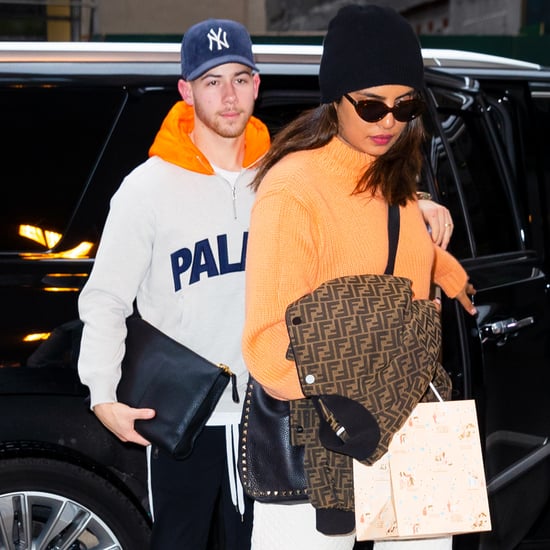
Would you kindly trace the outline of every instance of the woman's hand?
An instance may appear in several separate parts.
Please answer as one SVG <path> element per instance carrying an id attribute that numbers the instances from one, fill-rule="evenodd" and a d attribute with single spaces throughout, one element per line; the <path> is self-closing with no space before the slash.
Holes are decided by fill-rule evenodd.
<path id="1" fill-rule="evenodd" d="M 477 315 L 477 310 L 473 304 L 470 297 L 476 294 L 476 290 L 471 283 L 467 282 L 465 286 L 461 292 L 455 297 L 468 313 L 472 315 Z"/>
<path id="2" fill-rule="evenodd" d="M 477 315 L 477 310 L 473 304 L 470 297 L 476 294 L 476 290 L 471 283 L 467 282 L 464 288 L 457 295 L 454 299 L 458 300 L 467 312 L 472 315 Z M 435 305 L 439 312 L 441 308 L 441 299 L 439 295 L 440 290 L 436 289 L 439 291 L 436 296 L 432 301 Z"/>
<path id="3" fill-rule="evenodd" d="M 445 250 L 449 243 L 453 230 L 453 221 L 449 210 L 443 206 L 430 200 L 420 199 L 418 204 L 424 218 L 425 223 L 429 226 L 431 235 L 433 242 Z"/>

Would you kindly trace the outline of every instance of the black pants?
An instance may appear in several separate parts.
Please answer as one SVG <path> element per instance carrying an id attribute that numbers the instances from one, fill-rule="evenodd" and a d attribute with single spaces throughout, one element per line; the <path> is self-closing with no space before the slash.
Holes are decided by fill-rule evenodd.
<path id="1" fill-rule="evenodd" d="M 193 451 L 189 457 L 183 460 L 176 460 L 154 446 L 151 455 L 151 485 L 154 517 L 151 550 L 249 550 L 252 525 L 253 502 L 245 496 L 245 515 L 243 519 L 231 501 L 227 468 L 225 433 L 225 427 L 206 427 L 196 441 Z"/>

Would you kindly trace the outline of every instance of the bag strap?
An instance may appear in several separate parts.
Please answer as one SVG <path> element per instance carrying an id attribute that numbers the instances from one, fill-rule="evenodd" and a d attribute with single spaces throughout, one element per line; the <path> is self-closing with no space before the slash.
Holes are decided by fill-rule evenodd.
<path id="1" fill-rule="evenodd" d="M 400 229 L 400 211 L 398 205 L 390 205 L 388 209 L 388 235 L 389 245 L 388 262 L 384 274 L 393 274 Z"/>

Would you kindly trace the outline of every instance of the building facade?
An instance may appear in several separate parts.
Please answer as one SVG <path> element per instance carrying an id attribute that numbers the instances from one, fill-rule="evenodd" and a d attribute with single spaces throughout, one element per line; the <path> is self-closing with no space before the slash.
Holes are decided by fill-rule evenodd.
<path id="1" fill-rule="evenodd" d="M 328 22 L 342 5 L 347 4 L 351 0 L 203 0 L 199 2 L 176 0 L 76 0 L 0 0 L 0 38 L 4 39 L 95 40 L 111 36 L 150 37 L 182 35 L 183 30 L 199 20 L 210 17 L 235 19 L 246 25 L 252 34 L 323 33 L 326 29 Z M 403 13 L 413 24 L 419 35 L 487 35 L 514 36 L 520 34 L 523 28 L 532 27 L 550 35 L 550 2 L 542 0 L 377 0 L 378 4 L 391 6 Z M 367 4 L 372 0 L 356 0 L 356 4 Z"/>

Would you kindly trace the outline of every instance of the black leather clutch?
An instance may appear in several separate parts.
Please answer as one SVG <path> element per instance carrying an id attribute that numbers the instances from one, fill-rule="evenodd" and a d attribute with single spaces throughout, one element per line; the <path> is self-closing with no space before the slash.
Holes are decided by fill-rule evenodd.
<path id="1" fill-rule="evenodd" d="M 119 401 L 136 408 L 153 408 L 156 412 L 155 418 L 148 420 L 135 420 L 135 430 L 152 443 L 159 446 L 179 459 L 184 458 L 191 452 L 194 443 L 231 379 L 233 380 L 233 399 L 238 401 L 234 375 L 227 366 L 214 364 L 185 346 L 177 342 L 138 316 L 131 316 L 127 321 L 126 353 L 122 365 L 122 376 L 117 391 Z"/>

